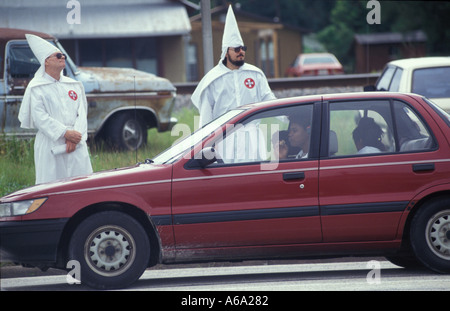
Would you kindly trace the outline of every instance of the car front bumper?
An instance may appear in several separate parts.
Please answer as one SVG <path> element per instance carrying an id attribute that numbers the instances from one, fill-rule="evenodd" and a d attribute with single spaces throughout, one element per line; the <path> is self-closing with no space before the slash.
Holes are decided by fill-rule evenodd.
<path id="1" fill-rule="evenodd" d="M 0 262 L 13 262 L 38 266 L 49 265 L 56 262 L 58 246 L 64 227 L 69 219 L 48 219 L 46 220 L 20 221 L 6 221 L 0 222 Z"/>

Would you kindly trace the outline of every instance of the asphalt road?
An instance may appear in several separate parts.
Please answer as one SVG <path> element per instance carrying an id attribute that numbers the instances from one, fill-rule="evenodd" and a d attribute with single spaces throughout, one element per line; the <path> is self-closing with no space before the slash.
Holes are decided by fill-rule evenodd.
<path id="1" fill-rule="evenodd" d="M 235 293 L 256 292 L 270 296 L 275 291 L 431 291 L 450 291 L 450 275 L 441 275 L 425 270 L 407 270 L 394 265 L 381 258 L 359 258 L 335 261 L 329 260 L 283 262 L 249 262 L 242 264 L 221 263 L 200 265 L 185 265 L 159 266 L 155 269 L 148 269 L 138 281 L 123 291 L 179 291 L 179 300 L 185 297 L 187 303 L 193 303 L 195 296 L 186 294 L 192 292 L 209 292 L 210 297 L 212 292 L 231 292 Z M 42 273 L 35 269 L 15 267 L 3 267 L 0 282 L 1 291 L 89 291 L 93 289 L 79 284 L 68 284 L 65 272 L 56 270 L 51 270 L 46 273 Z M 226 297 L 218 294 L 221 298 L 225 304 Z M 233 297 L 238 302 L 240 297 Z"/>

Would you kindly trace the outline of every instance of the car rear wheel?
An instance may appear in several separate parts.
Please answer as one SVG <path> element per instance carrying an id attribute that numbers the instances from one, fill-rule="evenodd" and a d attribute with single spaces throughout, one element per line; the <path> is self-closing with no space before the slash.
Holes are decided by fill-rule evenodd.
<path id="1" fill-rule="evenodd" d="M 418 211 L 413 220 L 411 226 L 411 243 L 414 251 L 418 259 L 427 267 L 439 273 L 450 273 L 450 198 L 442 198 L 432 201 Z"/>
<path id="2" fill-rule="evenodd" d="M 80 278 L 82 283 L 95 288 L 102 289 L 109 289 L 127 287 L 137 280 L 142 274 L 148 265 L 150 254 L 150 246 L 149 239 L 143 227 L 133 218 L 123 213 L 112 211 L 107 211 L 92 215 L 86 219 L 77 227 L 72 236 L 69 251 L 69 260 L 77 260 L 80 264 L 81 271 Z"/>

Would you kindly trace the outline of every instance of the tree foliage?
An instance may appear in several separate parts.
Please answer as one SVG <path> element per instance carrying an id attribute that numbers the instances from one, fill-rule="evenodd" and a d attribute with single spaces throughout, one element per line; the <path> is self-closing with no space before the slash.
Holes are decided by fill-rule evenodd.
<path id="1" fill-rule="evenodd" d="M 212 6 L 228 3 L 238 4 L 241 10 L 266 17 L 287 24 L 300 27 L 313 33 L 317 33 L 319 39 L 329 51 L 335 54 L 345 63 L 349 63 L 353 57 L 351 54 L 354 35 L 381 32 L 405 32 L 417 30 L 423 30 L 427 36 L 427 51 L 429 55 L 450 55 L 450 23 L 446 22 L 450 14 L 450 1 L 405 1 L 379 0 L 381 11 L 381 23 L 369 25 L 366 18 L 371 9 L 367 7 L 368 0 L 211 0 Z"/>
<path id="2" fill-rule="evenodd" d="M 330 24 L 318 32 L 318 37 L 325 46 L 347 65 L 353 61 L 352 49 L 353 39 L 355 34 L 362 34 L 382 32 L 399 32 L 403 33 L 416 30 L 423 30 L 427 36 L 427 51 L 429 55 L 448 55 L 450 52 L 450 28 L 449 24 L 445 22 L 450 13 L 450 2 L 440 1 L 379 1 L 380 5 L 381 20 L 379 24 L 368 24 L 366 18 L 372 7 L 367 8 L 367 1 L 360 0 L 356 1 L 337 1 L 331 12 Z"/>

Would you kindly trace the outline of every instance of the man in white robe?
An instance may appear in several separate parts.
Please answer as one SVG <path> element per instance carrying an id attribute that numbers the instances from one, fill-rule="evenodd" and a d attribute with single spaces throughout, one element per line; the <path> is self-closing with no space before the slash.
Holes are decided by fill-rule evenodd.
<path id="1" fill-rule="evenodd" d="M 251 103 L 275 99 L 264 73 L 258 68 L 244 62 L 246 48 L 241 37 L 231 5 L 230 5 L 227 12 L 222 43 L 222 53 L 219 63 L 205 75 L 192 95 L 191 100 L 200 113 L 200 126 L 202 126 L 226 112 L 239 106 Z"/>
<path id="2" fill-rule="evenodd" d="M 47 41 L 39 37 L 26 34 L 27 40 L 31 48 L 41 65 L 26 89 L 19 113 L 19 119 L 22 128 L 37 128 L 37 132 L 34 147 L 36 178 L 36 184 L 49 182 L 65 178 L 93 173 L 86 141 L 87 137 L 87 101 L 82 83 L 64 76 L 62 72 L 65 66 L 65 55 L 56 47 Z"/>

